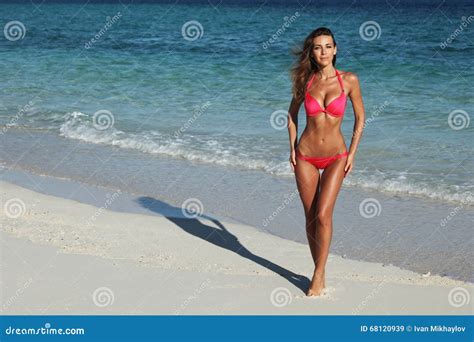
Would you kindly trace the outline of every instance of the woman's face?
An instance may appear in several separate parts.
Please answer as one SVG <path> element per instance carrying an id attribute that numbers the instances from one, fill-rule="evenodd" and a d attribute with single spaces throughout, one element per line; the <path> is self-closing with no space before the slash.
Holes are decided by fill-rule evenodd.
<path id="1" fill-rule="evenodd" d="M 315 60 L 319 65 L 324 66 L 331 64 L 335 54 L 336 54 L 337 50 L 334 44 L 331 36 L 324 35 L 320 35 L 313 39 L 313 46 L 312 55 Z"/>

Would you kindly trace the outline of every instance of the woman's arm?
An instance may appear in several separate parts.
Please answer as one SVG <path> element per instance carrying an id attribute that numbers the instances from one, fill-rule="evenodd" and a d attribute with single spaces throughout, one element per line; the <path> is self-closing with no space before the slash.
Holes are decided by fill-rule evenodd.
<path id="1" fill-rule="evenodd" d="M 365 114 L 359 80 L 356 74 L 351 72 L 347 72 L 346 77 L 350 87 L 349 92 L 349 96 L 351 100 L 354 111 L 355 121 L 354 125 L 353 132 L 349 153 L 350 156 L 354 156 L 358 147 L 363 131 L 365 124 Z"/>
<path id="2" fill-rule="evenodd" d="M 298 114 L 302 101 L 297 101 L 293 96 L 288 112 L 288 127 L 290 147 L 290 151 L 294 151 L 296 147 L 297 141 L 298 119 Z"/>

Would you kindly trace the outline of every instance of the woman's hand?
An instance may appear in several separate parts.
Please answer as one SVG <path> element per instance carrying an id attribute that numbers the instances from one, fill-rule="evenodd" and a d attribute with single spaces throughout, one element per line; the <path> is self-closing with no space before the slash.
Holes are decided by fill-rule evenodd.
<path id="1" fill-rule="evenodd" d="M 349 154 L 347 158 L 345 167 L 344 169 L 345 173 L 344 177 L 345 177 L 352 171 L 354 164 L 354 155 L 350 154 Z"/>
<path id="2" fill-rule="evenodd" d="M 290 153 L 290 157 L 289 160 L 291 167 L 293 171 L 294 172 L 295 172 L 296 160 L 296 154 L 294 149 L 292 149 Z"/>

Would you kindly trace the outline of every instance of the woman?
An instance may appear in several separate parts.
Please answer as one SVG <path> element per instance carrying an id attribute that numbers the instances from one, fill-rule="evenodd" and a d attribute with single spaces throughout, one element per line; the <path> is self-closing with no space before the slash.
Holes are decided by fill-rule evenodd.
<path id="1" fill-rule="evenodd" d="M 336 42 L 332 33 L 328 28 L 321 27 L 310 33 L 304 42 L 302 50 L 297 52 L 298 61 L 291 71 L 293 83 L 293 98 L 289 109 L 288 124 L 291 154 L 290 163 L 295 175 L 297 186 L 304 208 L 306 220 L 306 232 L 315 268 L 306 296 L 319 296 L 325 287 L 325 268 L 332 236 L 332 217 L 336 199 L 343 181 L 353 168 L 355 155 L 363 130 L 365 114 L 358 77 L 353 73 L 335 69 L 337 51 Z M 349 150 L 347 150 L 341 128 L 347 97 L 351 99 L 355 116 L 354 132 Z M 300 106 L 304 102 L 308 122 L 297 144 L 297 118 Z"/>

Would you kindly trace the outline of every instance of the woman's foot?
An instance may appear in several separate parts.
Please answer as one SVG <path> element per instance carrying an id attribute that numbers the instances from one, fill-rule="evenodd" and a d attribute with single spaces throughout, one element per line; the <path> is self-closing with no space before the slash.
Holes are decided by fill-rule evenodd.
<path id="1" fill-rule="evenodd" d="M 325 275 L 324 270 L 322 273 L 318 272 L 315 270 L 313 277 L 308 290 L 306 294 L 308 296 L 319 296 L 325 287 Z"/>

